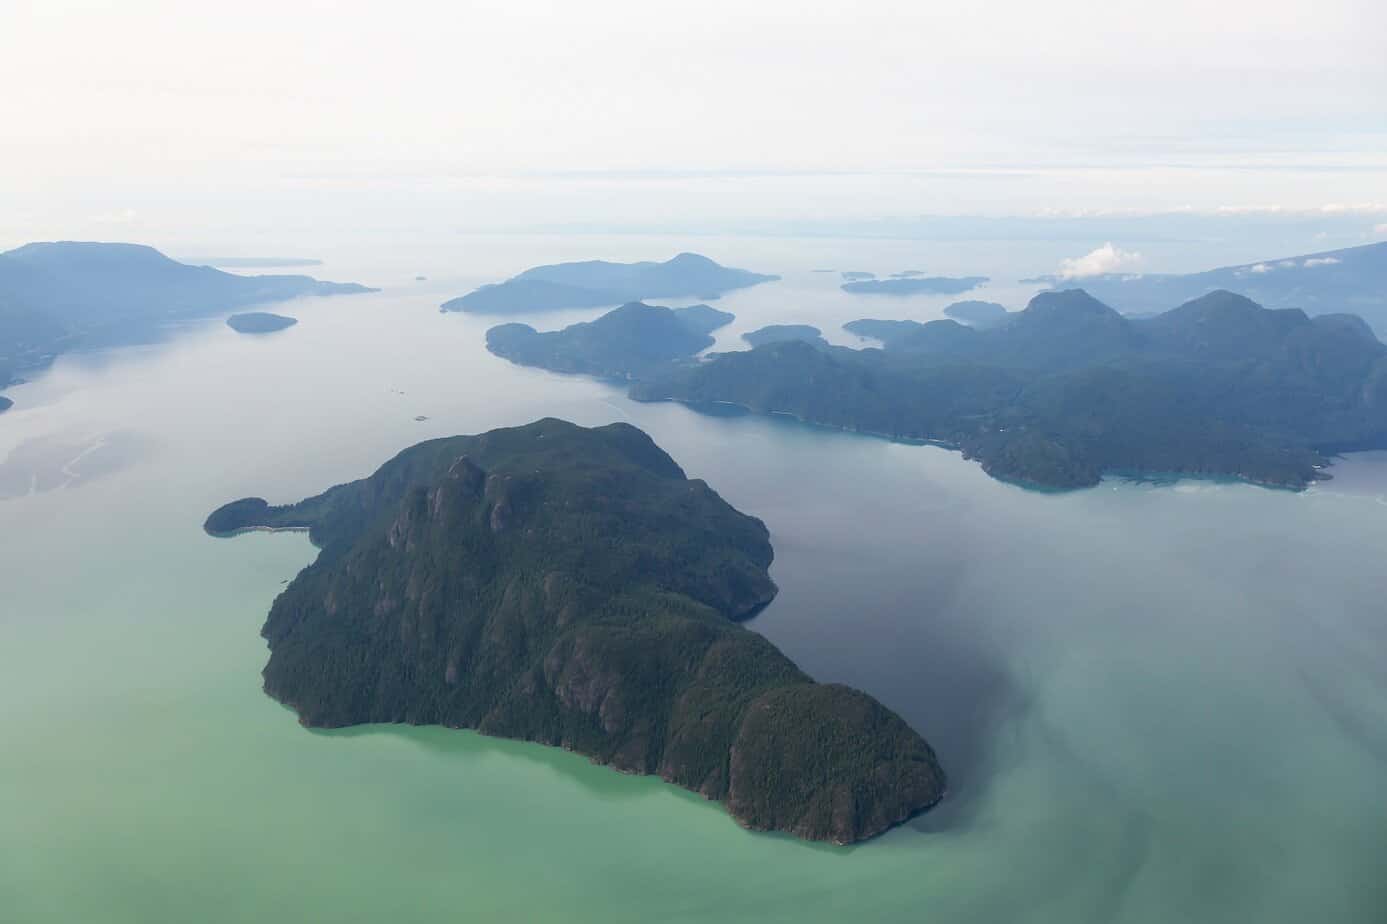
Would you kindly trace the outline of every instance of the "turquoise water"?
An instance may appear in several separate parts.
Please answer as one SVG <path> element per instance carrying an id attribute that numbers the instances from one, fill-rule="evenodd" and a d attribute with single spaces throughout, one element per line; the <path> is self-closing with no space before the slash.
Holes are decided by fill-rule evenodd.
<path id="1" fill-rule="evenodd" d="M 285 306 L 302 323 L 268 339 L 238 336 L 216 321 L 188 326 L 162 344 L 70 357 L 11 394 L 18 403 L 0 422 L 0 919 L 7 921 L 497 920 L 604 921 L 1378 921 L 1386 904 L 1387 634 L 1384 623 L 1387 456 L 1355 456 L 1336 468 L 1337 480 L 1300 495 L 1202 481 L 1159 486 L 1112 482 L 1074 494 L 1035 494 L 993 481 L 957 455 L 750 417 L 709 418 L 674 405 L 635 405 L 604 384 L 508 366 L 481 348 L 486 321 L 434 310 L 473 279 L 439 264 L 328 267 L 322 275 L 386 284 L 382 294 Z M 199 527 L 210 508 L 248 493 L 288 501 L 367 473 L 400 448 L 428 437 L 524 422 L 545 414 L 593 424 L 624 418 L 644 428 L 689 471 L 771 526 L 781 597 L 752 623 L 818 678 L 857 683 L 900 711 L 937 746 L 955 785 L 943 807 L 871 843 L 845 850 L 741 831 L 717 806 L 651 779 L 625 777 L 559 751 L 439 729 L 376 728 L 310 733 L 258 689 L 266 651 L 257 631 L 273 596 L 315 554 L 302 534 L 258 534 L 213 541 Z M 818 252 L 779 284 L 726 297 L 738 331 L 774 321 L 809 321 L 825 328 L 861 315 L 930 317 L 944 302 L 866 302 L 837 293 L 836 280 L 809 273 Z M 785 245 L 768 242 L 761 257 L 733 261 L 774 270 Z"/>

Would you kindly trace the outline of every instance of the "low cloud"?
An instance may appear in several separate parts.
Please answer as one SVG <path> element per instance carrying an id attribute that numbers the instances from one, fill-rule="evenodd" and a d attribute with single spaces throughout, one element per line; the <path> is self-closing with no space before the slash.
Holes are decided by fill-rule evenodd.
<path id="1" fill-rule="evenodd" d="M 1072 279 L 1128 271 L 1136 268 L 1141 264 L 1143 259 L 1140 253 L 1122 250 L 1109 242 L 1079 258 L 1066 258 L 1061 261 L 1059 276 L 1065 279 Z"/>
<path id="2" fill-rule="evenodd" d="M 1303 266 L 1306 268 L 1329 265 L 1339 264 L 1341 260 L 1335 257 L 1324 257 L 1322 258 L 1311 258 L 1304 261 Z"/>
<path id="3" fill-rule="evenodd" d="M 1275 268 L 1267 263 L 1259 263 L 1250 267 L 1250 272 L 1258 274 L 1262 274 L 1270 272 Z"/>

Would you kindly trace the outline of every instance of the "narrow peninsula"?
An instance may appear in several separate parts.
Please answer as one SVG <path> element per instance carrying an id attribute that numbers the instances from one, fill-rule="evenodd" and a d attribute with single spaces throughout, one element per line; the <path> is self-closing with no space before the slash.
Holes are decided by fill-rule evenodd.
<path id="1" fill-rule="evenodd" d="M 272 652 L 264 672 L 265 692 L 294 709 L 307 727 L 338 727 L 367 723 L 435 724 L 564 747 L 626 772 L 654 775 L 718 801 L 745 827 L 846 844 L 873 837 L 938 802 L 946 780 L 930 746 L 897 715 L 862 691 L 813 681 L 763 637 L 739 624 L 769 603 L 777 591 L 767 572 L 773 554 L 764 524 L 733 509 L 702 481 L 692 480 L 641 431 L 624 423 L 589 429 L 550 418 L 526 426 L 425 442 L 403 452 L 366 479 L 338 486 L 297 504 L 277 507 L 255 498 L 230 503 L 209 516 L 205 529 L 218 536 L 252 528 L 307 528 L 322 553 L 276 598 L 262 632 Z"/>

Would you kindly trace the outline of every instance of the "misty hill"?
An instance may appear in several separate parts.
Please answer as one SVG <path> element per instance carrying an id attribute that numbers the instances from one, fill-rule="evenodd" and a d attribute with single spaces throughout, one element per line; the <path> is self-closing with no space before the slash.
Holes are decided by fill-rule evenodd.
<path id="1" fill-rule="evenodd" d="M 713 344 L 712 331 L 731 322 L 736 316 L 704 305 L 675 309 L 633 302 L 615 309 L 593 321 L 574 324 L 559 331 L 539 332 L 527 324 L 511 323 L 491 328 L 487 333 L 487 347 L 492 353 L 523 365 L 536 366 L 560 372 L 623 379 L 654 374 L 670 362 L 689 358 Z"/>
<path id="2" fill-rule="evenodd" d="M 733 509 L 702 481 L 692 480 L 640 430 L 621 423 L 589 430 L 549 418 L 521 427 L 426 442 L 406 450 L 368 477 L 283 508 L 252 498 L 225 505 L 205 525 L 215 535 L 251 528 L 307 527 L 322 552 L 274 601 L 262 632 L 272 652 L 264 671 L 265 692 L 294 709 L 307 727 L 334 727 L 381 722 L 441 725 L 564 747 L 626 772 L 652 774 L 718 801 L 745 827 L 846 844 L 871 837 L 939 801 L 945 778 L 927 742 L 872 697 L 845 686 L 814 683 L 762 636 L 736 624 L 761 609 L 776 593 L 767 571 L 773 555 L 764 524 Z"/>
<path id="3" fill-rule="evenodd" d="M 754 347 L 770 343 L 791 340 L 798 340 L 814 344 L 826 344 L 819 329 L 811 325 L 801 324 L 778 324 L 766 326 L 742 335 L 742 339 Z"/>
<path id="4" fill-rule="evenodd" d="M 4 396 L 0 396 L 0 413 L 2 413 L 13 406 L 13 401 Z"/>
<path id="5" fill-rule="evenodd" d="M 889 320 L 864 318 L 848 322 L 843 325 L 843 329 L 862 337 L 869 337 L 887 343 L 917 331 L 925 325 L 921 322 L 910 320 Z"/>
<path id="6" fill-rule="evenodd" d="M 871 279 L 844 283 L 841 287 L 843 291 L 860 294 L 879 294 L 903 296 L 919 294 L 960 294 L 989 282 L 988 277 L 977 276 L 965 277 L 938 277 L 903 277 L 883 279 Z"/>
<path id="7" fill-rule="evenodd" d="M 1381 333 L 1387 333 L 1387 242 L 1344 249 L 1222 268 L 1191 274 L 1106 275 L 1083 278 L 1084 289 L 1126 314 L 1145 314 L 1159 311 L 1217 290 L 1235 291 L 1269 308 L 1301 308 L 1310 315 L 1346 312 L 1360 315 Z"/>
<path id="8" fill-rule="evenodd" d="M 930 329 L 938 336 L 959 341 L 969 336 L 955 331 L 956 326 L 946 322 L 924 322 L 909 320 L 860 319 L 843 324 L 844 329 L 859 336 L 881 340 L 885 346 L 910 342 L 909 338 L 918 336 L 927 340 L 931 334 L 917 335 L 930 323 L 935 325 Z M 952 303 L 943 310 L 945 314 L 971 328 L 982 328 L 996 326 L 1010 320 L 1014 315 L 1003 306 L 992 302 L 970 300 Z"/>
<path id="9" fill-rule="evenodd" d="M 998 325 L 1009 320 L 1011 313 L 1002 305 L 994 302 L 975 300 L 966 300 L 952 303 L 944 309 L 944 315 L 971 326 L 980 328 Z"/>
<path id="10" fill-rule="evenodd" d="M 508 313 L 614 305 L 654 298 L 713 297 L 727 291 L 780 278 L 722 266 L 708 258 L 694 253 L 682 253 L 663 263 L 645 262 L 627 264 L 598 261 L 563 263 L 532 268 L 504 282 L 484 286 L 469 294 L 443 303 L 442 310 L 482 313 Z"/>
<path id="11" fill-rule="evenodd" d="M 864 271 L 843 271 L 840 276 L 847 281 L 858 281 L 876 279 L 876 273 Z"/>
<path id="12" fill-rule="evenodd" d="M 373 291 L 363 286 L 319 281 L 304 275 L 239 276 L 204 266 L 191 266 L 174 261 L 149 246 L 120 243 L 57 242 L 28 244 L 0 255 L 0 384 L 78 343 L 145 339 L 160 323 L 214 314 L 254 304 L 282 301 L 306 295 L 329 295 Z"/>
<path id="13" fill-rule="evenodd" d="M 297 319 L 290 317 L 264 312 L 249 312 L 231 315 L 227 318 L 226 324 L 234 330 L 241 333 L 255 334 L 275 332 L 297 324 Z"/>

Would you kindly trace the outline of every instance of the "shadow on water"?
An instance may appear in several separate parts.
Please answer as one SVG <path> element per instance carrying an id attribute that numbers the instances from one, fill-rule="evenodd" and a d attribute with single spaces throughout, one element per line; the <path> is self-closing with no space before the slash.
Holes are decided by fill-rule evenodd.
<path id="1" fill-rule="evenodd" d="M 929 741 L 949 777 L 948 795 L 942 803 L 910 823 L 917 830 L 938 831 L 968 825 L 1000 766 L 998 744 L 1028 706 L 1028 697 L 978 605 L 970 601 L 955 568 L 946 561 L 941 567 L 908 560 L 910 551 L 905 544 L 844 541 L 819 535 L 811 548 L 793 540 L 776 541 L 780 559 L 774 573 L 783 590 L 778 600 L 748 626 L 766 636 L 819 682 L 843 682 L 866 691 L 897 712 Z"/>

